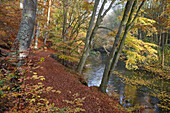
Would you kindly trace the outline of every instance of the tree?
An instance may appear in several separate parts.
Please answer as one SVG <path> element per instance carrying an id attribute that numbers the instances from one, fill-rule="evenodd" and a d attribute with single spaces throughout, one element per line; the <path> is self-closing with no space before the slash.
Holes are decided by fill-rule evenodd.
<path id="1" fill-rule="evenodd" d="M 164 47 L 167 39 L 169 39 L 165 37 L 168 36 L 168 28 L 169 30 L 168 17 L 169 17 L 168 14 L 169 9 L 168 5 L 169 5 L 167 0 L 151 0 L 145 4 L 144 9 L 144 11 L 147 13 L 144 13 L 143 17 L 138 19 L 140 21 L 142 19 L 143 23 L 145 21 L 145 22 L 141 27 L 141 32 L 147 34 L 145 38 L 145 41 L 153 42 L 162 47 L 162 49 L 160 51 L 161 54 L 159 55 L 161 63 L 162 69 L 164 66 Z M 152 22 L 146 22 L 150 19 L 151 19 L 156 22 L 149 24 Z M 156 30 L 151 30 L 154 28 Z M 142 23 L 141 22 L 137 22 L 140 23 Z M 145 17 L 145 20 L 144 19 Z"/>
<path id="2" fill-rule="evenodd" d="M 120 24 L 119 29 L 115 38 L 115 41 L 112 48 L 107 61 L 105 65 L 105 67 L 103 75 L 102 81 L 99 88 L 102 91 L 100 92 L 106 93 L 106 90 L 107 86 L 110 76 L 114 70 L 117 64 L 120 54 L 122 51 L 124 43 L 125 40 L 128 32 L 130 28 L 133 24 L 135 20 L 136 19 L 139 12 L 145 1 L 146 0 L 143 0 L 138 9 L 135 16 L 132 21 L 132 17 L 136 7 L 137 7 L 137 0 L 133 1 L 127 1 L 125 8 L 124 14 L 122 20 Z M 124 31 L 123 36 L 121 39 L 121 35 L 123 31 L 124 28 Z M 128 17 L 128 21 L 127 19 Z"/>
<path id="3" fill-rule="evenodd" d="M 47 25 L 45 26 L 46 30 L 49 25 L 50 21 L 50 19 L 51 7 L 52 1 L 50 0 L 48 0 L 48 8 L 47 21 Z M 44 45 L 46 45 L 47 37 L 48 37 L 47 34 L 48 36 L 48 31 L 45 32 L 44 41 Z"/>
<path id="4" fill-rule="evenodd" d="M 53 42 L 51 47 L 56 50 L 57 50 L 56 57 L 65 65 L 67 65 L 67 63 L 78 62 L 80 54 L 84 44 L 83 39 L 85 36 L 85 32 L 87 28 L 88 27 L 86 27 L 89 20 L 91 10 L 92 10 L 93 3 L 88 1 L 82 0 L 64 0 L 62 1 L 53 3 L 53 8 L 51 9 L 53 13 L 51 16 L 52 20 L 49 27 L 50 29 L 48 42 L 49 41 Z"/>
<path id="5" fill-rule="evenodd" d="M 34 44 L 34 49 L 38 49 L 38 40 L 40 32 L 40 29 L 39 22 L 37 22 L 36 32 L 35 43 L 34 41 L 35 46 Z"/>
<path id="6" fill-rule="evenodd" d="M 28 56 L 28 50 L 29 50 L 32 38 L 32 37 L 34 30 L 36 16 L 37 0 L 24 0 L 24 5 L 23 9 L 21 22 L 20 25 L 19 31 L 17 35 L 17 37 L 14 42 L 12 47 L 12 51 L 13 51 L 11 55 L 12 55 L 12 57 L 17 59 L 18 61 L 19 59 L 19 64 L 17 64 L 17 66 L 21 66 L 22 65 L 21 60 L 22 60 Z"/>
<path id="7" fill-rule="evenodd" d="M 33 36 L 34 40 L 34 49 L 38 49 L 38 39 L 41 37 L 39 37 L 41 34 L 41 29 L 46 29 L 44 34 L 46 35 L 43 35 L 44 42 L 44 46 L 46 44 L 47 38 L 48 33 L 47 28 L 49 24 L 50 16 L 50 12 L 51 6 L 50 8 L 51 2 L 52 1 L 48 1 L 42 0 L 40 1 L 38 1 L 37 9 L 36 13 L 37 17 L 36 15 L 36 20 L 35 35 L 35 39 Z M 45 17 L 47 16 L 43 16 L 47 14 L 49 16 Z M 47 3 L 47 7 L 46 5 Z"/>
<path id="8" fill-rule="evenodd" d="M 95 17 L 95 16 L 97 12 L 97 10 L 99 3 L 100 0 L 95 0 L 95 4 L 94 5 L 92 14 L 91 19 L 89 23 L 88 31 L 87 32 L 86 36 L 86 40 L 84 48 L 83 53 L 80 60 L 76 70 L 79 73 L 81 73 L 83 69 L 85 62 L 88 56 L 93 44 L 93 40 L 99 27 L 99 26 L 103 20 L 103 19 L 107 13 L 111 8 L 113 4 L 115 1 L 116 0 L 112 0 L 108 8 L 104 11 L 104 6 L 106 5 L 107 1 L 108 0 L 104 0 L 102 3 L 102 5 L 99 11 L 96 22 L 95 23 L 94 25 Z"/>
<path id="9" fill-rule="evenodd" d="M 66 38 L 67 32 L 66 28 L 67 20 L 67 14 L 68 10 L 67 5 L 68 0 L 64 0 L 62 1 L 63 3 L 63 25 L 62 36 L 63 42 L 67 41 L 67 36 Z M 64 60 L 63 58 L 62 60 L 62 64 L 65 65 Z M 64 47 L 63 49 L 63 54 L 65 54 Z"/>

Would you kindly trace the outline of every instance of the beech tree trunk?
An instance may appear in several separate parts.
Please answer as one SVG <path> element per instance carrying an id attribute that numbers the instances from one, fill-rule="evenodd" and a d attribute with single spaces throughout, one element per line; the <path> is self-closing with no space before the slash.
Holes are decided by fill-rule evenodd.
<path id="1" fill-rule="evenodd" d="M 123 48 L 124 42 L 126 38 L 128 32 L 130 28 L 133 24 L 138 15 L 139 12 L 141 8 L 144 3 L 144 0 L 139 7 L 133 20 L 132 21 L 132 16 L 134 12 L 137 2 L 137 0 L 133 1 L 128 1 L 126 4 L 126 5 L 122 21 L 121 21 L 118 32 L 115 38 L 115 42 L 114 43 L 111 51 L 109 55 L 109 57 L 105 65 L 105 67 L 103 75 L 102 81 L 99 88 L 102 91 L 100 92 L 106 93 L 106 90 L 107 86 L 110 76 L 114 70 L 116 66 L 121 53 Z M 120 42 L 122 32 L 124 28 L 125 27 L 124 33 L 121 41 Z M 128 18 L 128 14 L 129 14 L 129 18 Z M 128 20 L 127 22 L 127 17 L 128 19 Z M 131 12 L 129 11 L 131 10 Z M 128 13 L 130 12 L 130 14 Z M 119 44 L 119 48 L 118 46 Z"/>
<path id="2" fill-rule="evenodd" d="M 117 48 L 119 41 L 121 37 L 122 32 L 126 24 L 127 18 L 130 11 L 131 7 L 133 3 L 133 1 L 128 1 L 126 4 L 124 14 L 121 22 L 119 28 L 117 35 L 116 35 L 114 43 L 110 53 L 107 61 L 105 65 L 105 69 L 103 75 L 102 81 L 99 88 L 101 91 L 101 92 L 105 93 L 106 91 L 107 84 L 109 79 L 109 73 L 111 66 L 113 58 L 117 50 Z"/>
<path id="3" fill-rule="evenodd" d="M 161 29 L 159 36 L 159 46 L 161 46 L 162 38 L 162 31 Z"/>
<path id="4" fill-rule="evenodd" d="M 89 46 L 90 36 L 92 31 L 92 27 L 93 27 L 96 14 L 98 5 L 99 5 L 99 0 L 95 0 L 95 5 L 94 3 L 93 11 L 89 24 L 88 30 L 86 36 L 86 41 L 85 46 L 83 52 L 83 53 L 79 62 L 78 66 L 76 70 L 78 73 L 81 73 L 86 60 L 89 54 L 89 50 L 90 50 Z"/>
<path id="5" fill-rule="evenodd" d="M 49 0 L 48 6 L 49 5 L 48 9 L 48 13 L 47 16 L 48 14 L 47 19 L 47 24 L 46 29 L 49 25 L 50 19 L 51 5 L 51 0 Z M 44 38 L 44 45 L 46 45 L 46 43 L 48 35 L 48 31 L 46 31 Z"/>
<path id="6" fill-rule="evenodd" d="M 132 16 L 136 6 L 137 2 L 137 0 L 135 0 L 134 5 L 133 3 L 132 9 L 127 22 L 123 36 L 121 41 L 120 42 L 117 52 L 114 57 L 114 59 L 112 63 L 111 70 L 109 72 L 109 78 L 110 76 L 115 69 L 116 66 L 121 53 L 123 49 L 124 44 L 127 34 L 129 30 L 133 24 L 138 15 L 139 12 L 144 3 L 144 1 L 142 2 L 138 9 L 134 18 L 132 22 L 129 22 L 132 20 Z"/>
<path id="7" fill-rule="evenodd" d="M 164 38 L 165 40 L 165 35 L 167 34 L 163 33 L 161 38 L 162 38 L 161 42 L 162 40 L 162 62 L 161 65 L 163 69 L 164 67 L 164 46 L 165 42 Z"/>
<path id="8" fill-rule="evenodd" d="M 38 39 L 40 31 L 39 21 L 38 23 L 37 21 L 37 26 L 36 33 L 35 42 L 34 49 L 38 49 Z"/>
<path id="9" fill-rule="evenodd" d="M 14 42 L 13 45 L 13 46 L 11 50 L 15 52 L 12 52 L 11 54 L 12 58 L 15 58 L 21 62 L 16 66 L 21 66 L 22 65 L 21 60 L 23 60 L 26 56 L 27 58 L 28 54 L 32 38 L 32 37 L 34 30 L 36 16 L 37 0 L 24 0 L 24 5 L 23 9 L 21 22 L 20 24 L 19 33 L 18 31 L 17 37 Z"/>
<path id="10" fill-rule="evenodd" d="M 93 29 L 92 29 L 94 22 L 97 9 L 97 7 L 99 3 L 100 0 L 95 0 L 95 4 L 93 10 L 92 16 L 89 24 L 89 28 L 87 32 L 86 39 L 86 43 L 84 49 L 83 54 L 81 58 L 77 68 L 76 71 L 79 73 L 81 73 L 85 64 L 85 62 L 88 56 L 93 44 L 93 40 L 99 27 L 99 26 L 103 20 L 103 19 L 107 13 L 111 8 L 113 4 L 115 1 L 116 0 L 112 0 L 112 1 L 107 9 L 104 12 L 104 6 L 106 5 L 107 1 L 108 0 L 104 0 L 100 9 L 99 12 L 97 19 L 97 20 Z"/>

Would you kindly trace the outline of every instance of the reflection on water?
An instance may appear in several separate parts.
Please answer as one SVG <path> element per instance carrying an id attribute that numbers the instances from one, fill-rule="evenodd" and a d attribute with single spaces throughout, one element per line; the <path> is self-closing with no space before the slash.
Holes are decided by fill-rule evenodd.
<path id="1" fill-rule="evenodd" d="M 116 91 L 115 92 L 120 95 L 119 96 L 120 104 L 125 107 L 127 107 L 125 108 L 137 106 L 142 106 L 146 109 L 142 112 L 145 113 L 159 113 L 159 109 L 157 105 L 158 103 L 158 99 L 155 97 L 148 95 L 149 90 L 147 87 L 134 85 L 130 84 L 124 84 L 126 83 L 122 82 L 122 78 L 118 77 L 115 75 L 111 76 L 111 77 L 109 81 L 109 85 L 113 86 L 112 87 L 106 90 Z M 104 69 L 104 63 L 106 58 L 103 56 L 101 62 L 98 62 L 93 59 L 89 59 L 89 63 L 86 70 L 84 72 L 85 78 L 88 79 L 88 86 L 98 86 L 100 85 Z M 125 65 L 123 62 L 119 62 L 117 67 L 116 70 L 116 71 L 120 72 L 124 75 L 128 75 L 133 74 L 132 72 L 126 69 L 125 70 Z"/>

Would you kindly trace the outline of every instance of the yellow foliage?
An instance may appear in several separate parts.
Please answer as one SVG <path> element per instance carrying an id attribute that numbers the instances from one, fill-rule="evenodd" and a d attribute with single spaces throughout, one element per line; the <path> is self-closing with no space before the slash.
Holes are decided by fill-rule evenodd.
<path id="1" fill-rule="evenodd" d="M 156 53 L 157 53 L 157 49 L 156 51 L 153 47 L 157 47 L 157 45 L 155 44 L 148 43 L 144 42 L 141 40 L 139 40 L 131 35 L 131 33 L 128 33 L 127 40 L 126 38 L 125 45 L 127 46 L 125 46 L 123 51 L 126 55 L 127 58 L 126 63 L 126 68 L 131 70 L 134 69 L 135 69 L 135 70 L 139 68 L 138 65 L 141 64 L 147 65 L 153 61 L 158 60 L 158 57 Z"/>
<path id="2" fill-rule="evenodd" d="M 85 111 L 85 109 L 78 107 L 81 106 L 82 106 L 84 101 L 86 98 L 87 97 L 78 98 L 79 94 L 78 93 L 74 93 L 76 94 L 73 94 L 74 99 L 72 100 L 62 100 L 65 102 L 73 105 L 73 107 L 69 108 L 69 111 L 72 112 L 76 113 L 77 112 Z"/>
<path id="3" fill-rule="evenodd" d="M 72 62 L 70 61 L 76 61 L 77 63 L 78 59 L 78 58 L 65 55 L 60 55 L 59 58 L 62 59 Z"/>
<path id="4" fill-rule="evenodd" d="M 147 36 L 152 36 L 154 32 L 156 34 L 157 34 L 157 30 L 155 26 L 153 25 L 157 22 L 155 20 L 143 17 L 138 17 L 135 22 L 134 25 L 135 26 L 131 29 L 135 30 L 135 32 L 133 31 L 131 32 L 137 33 L 137 29 L 135 28 L 139 28 L 144 31 L 147 31 Z"/>

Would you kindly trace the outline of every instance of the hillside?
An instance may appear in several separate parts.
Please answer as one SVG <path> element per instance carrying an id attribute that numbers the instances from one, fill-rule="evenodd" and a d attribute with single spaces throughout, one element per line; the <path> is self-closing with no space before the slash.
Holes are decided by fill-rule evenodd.
<path id="1" fill-rule="evenodd" d="M 31 68 L 30 69 L 24 76 L 25 78 L 29 77 L 31 78 L 36 73 L 37 76 L 42 76 L 46 79 L 42 81 L 34 79 L 32 79 L 25 81 L 26 85 L 27 85 L 31 86 L 40 83 L 41 81 L 45 88 L 52 87 L 54 91 L 55 90 L 58 92 L 53 92 L 43 93 L 40 95 L 44 98 L 46 98 L 52 105 L 52 103 L 59 108 L 65 108 L 69 107 L 72 111 L 76 112 L 95 113 L 122 113 L 123 111 L 122 112 L 123 107 L 116 101 L 112 98 L 102 93 L 95 87 L 88 87 L 82 84 L 79 79 L 80 79 L 80 75 L 77 74 L 72 72 L 54 59 L 49 56 L 55 52 L 56 51 L 50 50 L 49 49 L 45 51 L 43 50 L 33 50 L 30 55 L 28 59 L 32 64 Z M 9 2 L 12 4 L 5 5 L 1 5 L 0 12 L 0 43 L 1 61 L 3 61 L 4 57 L 9 51 L 15 38 L 16 38 L 19 27 L 19 25 L 21 17 L 21 10 L 17 9 L 18 8 L 13 6 L 18 5 L 20 4 L 16 4 L 13 2 Z M 36 65 L 42 58 L 44 59 L 42 63 Z M 35 66 L 37 66 L 40 68 L 35 69 Z M 12 7 L 9 5 L 14 4 Z M 3 97 L 0 98 L 3 99 Z"/>
<path id="2" fill-rule="evenodd" d="M 41 67 L 39 68 L 31 71 L 37 73 L 38 76 L 44 76 L 45 80 L 41 82 L 46 86 L 44 87 L 53 87 L 54 90 L 61 91 L 61 93 L 60 94 L 54 93 L 51 92 L 47 94 L 43 94 L 43 97 L 48 98 L 46 99 L 50 101 L 48 102 L 55 103 L 56 107 L 62 108 L 66 107 L 75 108 L 79 107 L 86 110 L 84 111 L 87 113 L 114 113 L 114 112 L 118 113 L 118 112 L 122 113 L 121 107 L 123 109 L 119 103 L 112 98 L 102 93 L 95 87 L 88 87 L 82 84 L 79 80 L 79 75 L 75 74 L 76 73 L 71 72 L 65 67 L 52 58 L 47 56 L 50 56 L 51 52 L 40 52 L 32 53 L 31 58 L 35 65 L 42 57 L 45 58 L 44 62 L 38 65 Z M 36 80 L 34 81 L 32 80 L 26 83 L 32 84 L 36 84 L 41 81 Z M 77 103 L 76 104 L 75 98 L 80 99 L 80 100 L 84 98 L 85 99 L 81 101 L 82 105 Z M 65 100 L 71 101 L 75 101 L 75 103 L 70 103 Z M 28 73 L 26 77 L 32 75 L 32 74 Z"/>
<path id="3" fill-rule="evenodd" d="M 1 4 L 0 9 L 0 48 L 8 49 L 9 51 L 10 47 L 11 49 L 12 43 L 14 40 L 16 38 L 20 23 L 21 17 L 21 10 L 16 6 L 19 6 L 18 2 L 14 3 L 16 2 L 10 2 L 7 4 Z"/>

